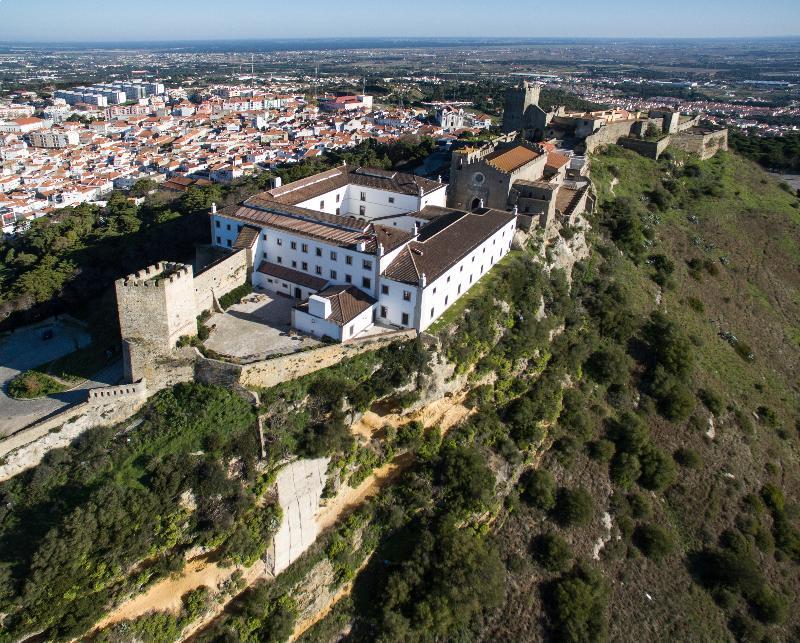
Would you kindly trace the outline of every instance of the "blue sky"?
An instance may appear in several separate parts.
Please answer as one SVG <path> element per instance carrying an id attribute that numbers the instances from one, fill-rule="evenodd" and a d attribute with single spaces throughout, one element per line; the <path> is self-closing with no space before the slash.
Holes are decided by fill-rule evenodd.
<path id="1" fill-rule="evenodd" d="M 609 3 L 579 0 L 537 2 L 533 0 L 425 0 L 393 0 L 389 2 L 353 0 L 0 0 L 0 41 L 73 41 L 190 40 L 259 38 L 406 36 L 410 37 L 465 36 L 551 37 L 744 37 L 800 35 L 800 0 L 677 0 L 659 3 Z"/>

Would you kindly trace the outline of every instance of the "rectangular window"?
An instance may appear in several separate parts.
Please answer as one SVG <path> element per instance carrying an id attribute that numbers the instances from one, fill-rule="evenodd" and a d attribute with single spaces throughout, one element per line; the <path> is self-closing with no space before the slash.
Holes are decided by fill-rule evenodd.
<path id="1" fill-rule="evenodd" d="M 280 238 L 277 239 L 277 244 L 278 246 L 282 246 L 282 239 Z"/>
<path id="2" fill-rule="evenodd" d="M 360 200 L 362 201 L 366 201 L 366 192 L 363 192 L 363 190 L 360 194 Z"/>
<path id="3" fill-rule="evenodd" d="M 362 265 L 363 269 L 366 270 L 371 270 L 372 266 L 372 265 L 371 261 L 363 260 Z"/>
<path id="4" fill-rule="evenodd" d="M 308 266 L 307 262 L 302 262 L 301 264 L 301 268 L 303 271 L 307 271 L 308 270 Z"/>
<path id="5" fill-rule="evenodd" d="M 218 236 L 216 238 L 216 243 L 219 245 L 221 245 L 221 238 L 222 237 Z"/>
<path id="6" fill-rule="evenodd" d="M 354 332 L 354 325 L 350 325 L 349 330 L 349 335 L 352 336 Z"/>
<path id="7" fill-rule="evenodd" d="M 365 277 L 363 278 L 362 279 L 362 287 L 367 289 L 371 288 L 371 279 L 366 277 Z"/>
<path id="8" fill-rule="evenodd" d="M 406 301 L 410 301 L 411 299 L 411 292 L 406 290 L 404 290 L 403 293 L 403 300 Z"/>
<path id="9" fill-rule="evenodd" d="M 337 193 L 336 196 L 336 202 L 339 203 L 340 201 L 340 194 Z"/>
<path id="10" fill-rule="evenodd" d="M 352 283 L 352 279 L 351 275 L 347 274 L 345 276 L 345 282 L 348 284 Z"/>
<path id="11" fill-rule="evenodd" d="M 385 306 L 381 306 L 380 309 L 380 314 L 381 318 L 385 318 L 388 317 L 388 311 L 386 307 Z"/>
<path id="12" fill-rule="evenodd" d="M 308 244 L 304 243 L 301 246 L 301 251 L 304 253 L 308 253 Z"/>
<path id="13" fill-rule="evenodd" d="M 232 246 L 232 240 L 228 239 L 227 242 L 227 246 L 230 247 Z"/>
<path id="14" fill-rule="evenodd" d="M 430 311 L 430 317 L 433 318 L 434 316 L 434 308 L 432 307 Z"/>
<path id="15" fill-rule="evenodd" d="M 409 323 L 409 317 L 408 313 L 402 313 L 402 317 L 401 322 L 402 325 L 407 326 Z"/>
<path id="16" fill-rule="evenodd" d="M 226 228 L 229 232 L 231 230 L 231 226 L 230 224 L 226 224 Z"/>
<path id="17" fill-rule="evenodd" d="M 322 210 L 324 210 L 325 204 L 324 200 L 321 200 L 320 203 L 319 209 Z"/>
<path id="18" fill-rule="evenodd" d="M 388 200 L 389 203 L 392 204 L 395 202 L 395 197 L 389 197 Z"/>
<path id="19" fill-rule="evenodd" d="M 459 283 L 458 290 L 458 294 L 461 294 L 462 289 L 462 285 L 460 284 Z"/>
<path id="20" fill-rule="evenodd" d="M 292 250 L 296 250 L 297 248 L 297 244 L 295 241 L 291 241 L 290 244 L 290 246 Z"/>
<path id="21" fill-rule="evenodd" d="M 382 284 L 381 289 L 382 294 L 387 295 L 389 294 L 389 289 L 388 285 L 383 285 Z"/>
<path id="22" fill-rule="evenodd" d="M 237 232 L 241 232 L 241 231 L 243 227 L 244 226 L 240 224 L 238 225 L 237 226 Z"/>
<path id="23" fill-rule="evenodd" d="M 446 295 L 444 303 L 446 307 L 447 306 L 449 301 L 449 296 L 447 296 Z"/>
<path id="24" fill-rule="evenodd" d="M 315 253 L 317 257 L 321 257 L 322 255 L 322 249 L 318 247 L 315 249 Z"/>
<path id="25" fill-rule="evenodd" d="M 330 258 L 332 261 L 336 261 L 337 259 L 337 254 L 335 251 L 331 251 L 330 254 Z"/>
<path id="26" fill-rule="evenodd" d="M 345 261 L 346 265 L 352 265 L 352 256 L 347 255 L 345 258 Z"/>
<path id="27" fill-rule="evenodd" d="M 265 252 L 263 252 L 262 255 L 265 260 L 267 257 L 267 253 Z"/>
<path id="28" fill-rule="evenodd" d="M 435 295 L 437 291 L 437 289 L 435 286 L 432 291 L 432 295 L 433 294 Z"/>
<path id="29" fill-rule="evenodd" d="M 318 275 L 322 275 L 322 267 L 317 265 L 315 268 L 315 273 Z"/>
<path id="30" fill-rule="evenodd" d="M 359 215 L 361 216 L 365 216 L 366 214 L 366 210 L 365 206 L 360 206 L 359 209 Z"/>
<path id="31" fill-rule="evenodd" d="M 450 283 L 451 279 L 451 277 L 449 274 L 446 281 L 448 282 L 446 283 Z"/>
<path id="32" fill-rule="evenodd" d="M 291 263 L 293 269 L 297 267 L 297 262 L 294 260 L 293 259 Z"/>
<path id="33" fill-rule="evenodd" d="M 337 271 L 335 270 L 330 270 L 330 278 L 335 280 L 336 278 L 337 280 Z"/>
<path id="34" fill-rule="evenodd" d="M 280 256 L 277 257 L 277 262 L 278 264 L 282 264 L 282 257 Z"/>
<path id="35" fill-rule="evenodd" d="M 220 222 L 219 220 L 216 220 L 215 223 L 216 228 L 220 228 L 221 227 Z"/>

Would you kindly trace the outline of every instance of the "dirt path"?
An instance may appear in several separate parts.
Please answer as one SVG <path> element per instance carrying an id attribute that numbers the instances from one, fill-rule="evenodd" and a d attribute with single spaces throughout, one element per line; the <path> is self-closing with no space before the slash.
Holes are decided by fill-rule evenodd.
<path id="1" fill-rule="evenodd" d="M 259 580 L 271 576 L 264 563 L 259 561 L 249 568 L 234 566 L 223 568 L 209 561 L 206 555 L 189 561 L 179 576 L 158 581 L 144 593 L 132 598 L 111 612 L 93 630 L 98 631 L 120 621 L 134 619 L 152 611 L 170 611 L 177 614 L 181 607 L 181 596 L 204 585 L 215 592 L 228 581 L 236 570 L 243 573 L 244 586 L 242 591 Z M 466 393 L 460 393 L 453 396 L 440 399 L 407 416 L 396 414 L 381 416 L 368 411 L 352 428 L 354 433 L 369 438 L 386 426 L 397 426 L 413 421 L 421 421 L 425 427 L 439 426 L 445 433 L 472 413 L 463 404 Z M 334 526 L 339 520 L 376 494 L 399 475 L 413 460 L 412 454 L 404 454 L 376 470 L 356 488 L 345 487 L 325 506 L 320 509 L 316 517 L 319 533 Z M 324 609 L 300 624 L 304 627 L 297 636 L 323 618 L 338 601 L 350 593 L 349 583 L 339 590 Z M 224 601 L 216 604 L 212 612 L 191 625 L 183 634 L 182 640 L 211 622 L 235 596 L 226 596 Z"/>

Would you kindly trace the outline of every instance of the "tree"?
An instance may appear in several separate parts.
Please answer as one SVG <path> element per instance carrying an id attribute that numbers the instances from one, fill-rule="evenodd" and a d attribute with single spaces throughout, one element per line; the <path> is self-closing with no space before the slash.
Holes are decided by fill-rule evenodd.
<path id="1" fill-rule="evenodd" d="M 545 470 L 539 469 L 533 469 L 524 474 L 521 481 L 522 489 L 522 498 L 526 503 L 543 511 L 548 511 L 552 510 L 556 502 L 556 492 L 555 481 L 551 473 Z"/>
<path id="2" fill-rule="evenodd" d="M 668 531 L 658 525 L 648 524 L 644 524 L 637 527 L 633 536 L 633 541 L 637 548 L 646 556 L 654 561 L 659 562 L 673 551 L 674 547 L 674 540 Z"/>
<path id="3" fill-rule="evenodd" d="M 562 487 L 558 493 L 556 505 L 553 511 L 555 518 L 560 525 L 564 527 L 579 526 L 584 526 L 588 524 L 592 517 L 593 513 L 593 502 L 590 494 L 584 488 L 570 489 Z"/>
<path id="4" fill-rule="evenodd" d="M 568 543 L 560 536 L 556 534 L 544 534 L 535 538 L 532 547 L 534 557 L 537 562 L 550 572 L 562 572 L 569 568 L 572 557 L 572 552 Z"/>
<path id="5" fill-rule="evenodd" d="M 585 565 L 576 565 L 572 572 L 555 582 L 552 587 L 547 605 L 553 629 L 557 640 L 579 643 L 596 642 L 605 640 L 607 628 L 606 615 L 608 599 L 608 589 L 601 575 L 595 570 Z"/>
<path id="6" fill-rule="evenodd" d="M 641 475 L 639 478 L 639 484 L 648 489 L 655 491 L 662 491 L 673 483 L 677 475 L 675 463 L 668 453 L 652 445 L 648 445 L 642 451 L 639 456 L 639 460 L 641 464 Z"/>

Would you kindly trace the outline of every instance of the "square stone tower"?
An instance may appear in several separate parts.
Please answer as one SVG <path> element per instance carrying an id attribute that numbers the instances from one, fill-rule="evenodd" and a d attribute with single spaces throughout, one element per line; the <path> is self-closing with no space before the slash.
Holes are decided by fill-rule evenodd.
<path id="1" fill-rule="evenodd" d="M 518 86 L 509 87 L 506 91 L 502 128 L 503 133 L 519 131 L 531 126 L 527 115 L 531 106 L 538 106 L 541 88 L 538 84 L 523 80 Z"/>
<path id="2" fill-rule="evenodd" d="M 115 286 L 123 349 L 125 376 L 132 383 L 144 378 L 153 381 L 156 362 L 170 353 L 181 336 L 193 336 L 197 335 L 196 309 L 193 270 L 191 265 L 161 262 L 116 281 Z"/>

